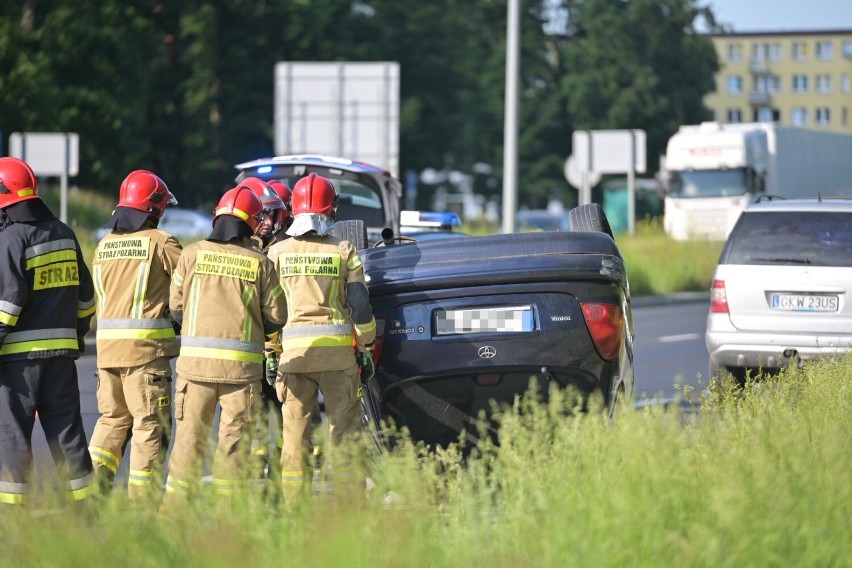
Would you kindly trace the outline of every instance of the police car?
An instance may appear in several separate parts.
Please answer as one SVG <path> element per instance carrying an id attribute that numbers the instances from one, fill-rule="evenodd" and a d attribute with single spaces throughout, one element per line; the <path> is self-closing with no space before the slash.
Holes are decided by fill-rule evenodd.
<path id="1" fill-rule="evenodd" d="M 339 203 L 337 211 L 337 221 L 355 220 L 363 222 L 366 232 L 366 243 L 360 242 L 363 238 L 358 235 L 349 235 L 358 249 L 380 241 L 383 229 L 389 229 L 396 235 L 400 235 L 400 202 L 402 195 L 402 184 L 387 170 L 377 166 L 344 158 L 324 155 L 300 154 L 263 158 L 235 165 L 239 171 L 235 181 L 239 182 L 247 177 L 257 177 L 266 181 L 276 179 L 292 188 L 299 179 L 311 173 L 326 177 L 334 184 L 339 196 Z"/>
<path id="2" fill-rule="evenodd" d="M 460 216 L 454 212 L 438 212 L 403 210 L 401 214 L 401 223 L 400 236 L 408 239 L 421 240 L 461 236 L 468 235 L 456 229 L 462 225 Z"/>

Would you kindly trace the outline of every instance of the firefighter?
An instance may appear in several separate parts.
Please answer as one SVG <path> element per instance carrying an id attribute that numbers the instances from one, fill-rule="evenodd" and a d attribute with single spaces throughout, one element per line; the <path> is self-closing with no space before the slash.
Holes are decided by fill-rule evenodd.
<path id="1" fill-rule="evenodd" d="M 281 404 L 277 399 L 274 388 L 274 383 L 277 372 L 278 358 L 281 351 L 280 341 L 277 334 L 267 339 L 264 348 L 264 358 L 265 380 L 261 381 L 261 396 L 263 404 L 258 415 L 252 447 L 252 451 L 257 469 L 253 477 L 260 478 L 269 476 L 273 469 L 269 451 L 270 440 L 274 439 L 280 452 L 281 412 Z M 241 185 L 248 187 L 257 195 L 263 206 L 262 217 L 256 236 L 251 239 L 260 252 L 267 254 L 270 245 L 276 241 L 276 235 L 280 229 L 280 223 L 289 213 L 279 195 L 267 182 L 255 177 L 248 177 L 240 182 Z M 276 429 L 271 430 L 269 424 L 270 413 L 275 417 Z"/>
<path id="2" fill-rule="evenodd" d="M 172 278 L 169 303 L 172 315 L 182 326 L 180 353 L 176 364 L 177 380 L 174 405 L 176 429 L 162 511 L 166 513 L 194 488 L 200 477 L 205 448 L 217 404 L 221 409 L 218 431 L 218 445 L 213 462 L 213 481 L 215 494 L 229 495 L 247 478 L 243 456 L 249 449 L 245 444 L 251 436 L 259 399 L 263 369 L 263 348 L 266 335 L 277 332 L 286 321 L 287 307 L 271 261 L 252 247 L 250 239 L 259 227 L 262 214 L 262 203 L 248 187 L 239 184 L 221 197 L 214 216 L 213 229 L 209 237 L 184 248 Z"/>
<path id="3" fill-rule="evenodd" d="M 361 261 L 354 246 L 349 241 L 341 241 L 328 234 L 334 222 L 338 198 L 334 187 L 328 179 L 312 173 L 296 182 L 292 194 L 293 223 L 287 231 L 291 238 L 273 245 L 269 252 L 288 302 L 289 318 L 281 334 L 283 348 L 275 392 L 283 403 L 284 441 L 281 457 L 282 490 L 288 506 L 293 506 L 310 486 L 313 473 L 309 457 L 312 453 L 311 422 L 320 390 L 323 394 L 332 445 L 333 485 L 336 496 L 364 489 L 365 472 L 353 453 L 340 452 L 343 441 L 357 439 L 363 430 L 360 402 L 362 392 L 357 362 L 370 367 L 376 325 L 369 302 Z M 353 335 L 358 357 L 353 349 Z"/>
<path id="4" fill-rule="evenodd" d="M 289 186 L 279 180 L 271 180 L 266 183 L 278 194 L 285 207 L 284 211 L 279 211 L 279 217 L 274 220 L 273 236 L 275 237 L 273 244 L 288 238 L 286 231 L 291 225 L 293 220 L 291 200 L 292 192 Z"/>
<path id="5" fill-rule="evenodd" d="M 95 300 L 92 279 L 73 231 L 54 216 L 38 195 L 37 181 L 31 168 L 19 159 L 4 156 L 0 161 L 0 503 L 17 505 L 27 503 L 32 462 L 32 435 L 37 412 L 57 468 L 67 476 L 69 496 L 73 502 L 81 502 L 98 493 L 81 416 L 79 387 L 75 360 L 85 348 L 84 338 L 95 310 Z"/>
<path id="6" fill-rule="evenodd" d="M 256 177 L 248 177 L 239 184 L 249 187 L 261 200 L 263 207 L 263 216 L 254 240 L 258 249 L 265 253 L 276 240 L 276 234 L 280 229 L 280 223 L 288 214 L 284 202 L 270 184 Z"/>
<path id="7" fill-rule="evenodd" d="M 98 243 L 92 264 L 97 300 L 97 344 L 98 378 L 97 397 L 100 414 L 88 447 L 102 489 L 106 490 L 112 483 L 129 439 L 131 446 L 128 492 L 129 498 L 138 498 L 159 490 L 162 485 L 162 467 L 168 447 L 171 424 L 171 359 L 177 356 L 178 348 L 173 322 L 168 313 L 169 287 L 182 247 L 173 236 L 156 228 L 167 206 L 178 203 L 163 180 L 150 171 L 138 170 L 129 174 L 120 186 L 118 205 L 105 227 L 113 230 Z"/>

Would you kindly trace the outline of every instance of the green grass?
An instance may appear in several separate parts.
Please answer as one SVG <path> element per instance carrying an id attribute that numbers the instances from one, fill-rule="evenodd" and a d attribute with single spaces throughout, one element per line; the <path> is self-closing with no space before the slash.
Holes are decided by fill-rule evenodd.
<path id="1" fill-rule="evenodd" d="M 271 507 L 257 494 L 248 492 L 224 503 L 206 497 L 189 504 L 179 520 L 157 517 L 155 501 L 134 509 L 116 491 L 93 519 L 67 512 L 41 516 L 13 511 L 0 515 L 0 553 L 18 566 L 199 566 L 208 567 L 305 565 L 358 567 L 401 566 L 815 566 L 849 566 L 850 536 L 848 526 L 852 496 L 852 357 L 819 361 L 747 384 L 744 389 L 714 388 L 689 418 L 663 408 L 621 409 L 613 422 L 598 412 L 576 413 L 570 396 L 552 396 L 548 404 L 519 403 L 501 415 L 501 446 L 483 442 L 466 463 L 455 446 L 433 454 L 405 441 L 379 461 L 373 476 L 378 486 L 360 506 L 319 496 L 291 514 Z M 389 490 L 397 496 L 391 504 L 385 501 Z"/>
<path id="2" fill-rule="evenodd" d="M 661 222 L 657 220 L 637 223 L 636 232 L 632 236 L 626 233 L 617 234 L 615 239 L 626 265 L 632 294 L 636 296 L 663 294 L 686 291 L 709 291 L 712 281 L 712 277 L 725 242 L 700 240 L 688 241 L 676 241 L 664 233 Z"/>

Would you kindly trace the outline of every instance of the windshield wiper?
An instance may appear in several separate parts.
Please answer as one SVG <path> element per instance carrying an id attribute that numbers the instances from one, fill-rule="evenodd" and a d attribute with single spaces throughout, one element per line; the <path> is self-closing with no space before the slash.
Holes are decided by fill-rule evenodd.
<path id="1" fill-rule="evenodd" d="M 780 257 L 768 257 L 766 258 L 760 257 L 756 258 L 752 258 L 751 261 L 756 262 L 767 262 L 780 263 L 803 264 L 811 264 L 810 260 L 806 258 Z"/>

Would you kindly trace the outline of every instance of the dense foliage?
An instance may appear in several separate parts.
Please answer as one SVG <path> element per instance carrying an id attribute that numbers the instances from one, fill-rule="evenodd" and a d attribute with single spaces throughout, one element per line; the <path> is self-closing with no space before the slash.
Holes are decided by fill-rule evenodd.
<path id="1" fill-rule="evenodd" d="M 214 201 L 233 180 L 233 164 L 273 153 L 273 68 L 276 61 L 399 61 L 401 65 L 401 171 L 452 170 L 490 172 L 473 176 L 477 193 L 498 194 L 502 162 L 506 0 L 233 0 L 168 2 L 157 0 L 12 0 L 0 5 L 0 126 L 4 143 L 11 132 L 66 131 L 80 133 L 81 165 L 76 184 L 112 193 L 127 172 L 141 167 L 156 170 L 180 193 L 182 204 L 199 206 Z M 523 0 L 520 151 L 521 203 L 540 208 L 548 197 L 574 201 L 561 171 L 574 129 L 641 128 L 648 132 L 649 171 L 653 171 L 666 138 L 680 125 L 708 117 L 701 98 L 711 89 L 717 62 L 710 40 L 694 31 L 698 18 L 712 23 L 712 14 L 696 0 Z"/>

